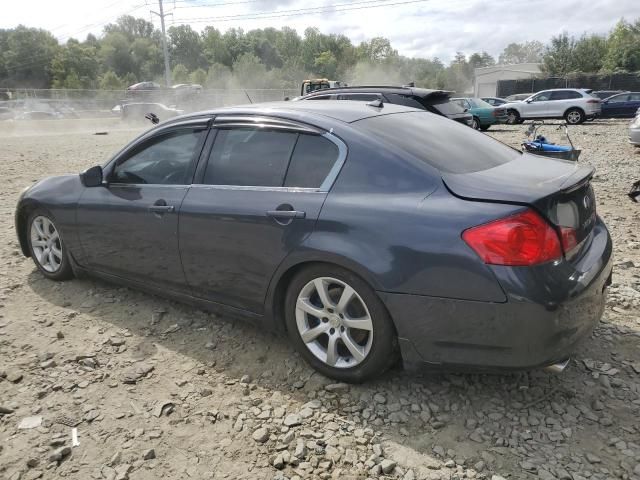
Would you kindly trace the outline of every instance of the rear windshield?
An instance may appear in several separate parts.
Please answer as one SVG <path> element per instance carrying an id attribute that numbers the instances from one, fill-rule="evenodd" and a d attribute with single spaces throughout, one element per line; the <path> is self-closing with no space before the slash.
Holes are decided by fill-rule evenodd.
<path id="1" fill-rule="evenodd" d="M 464 114 L 466 110 L 456 103 L 448 99 L 450 98 L 444 98 L 436 100 L 425 99 L 423 98 L 417 98 L 428 110 L 436 109 L 435 110 L 444 116 L 460 114 Z"/>
<path id="2" fill-rule="evenodd" d="M 451 173 L 469 173 L 484 170 L 498 166 L 518 158 L 522 153 L 486 135 L 475 131 L 455 121 L 435 116 L 426 112 L 407 112 L 371 117 L 355 122 L 354 126 L 358 127 L 377 138 L 434 167 L 442 172 Z"/>

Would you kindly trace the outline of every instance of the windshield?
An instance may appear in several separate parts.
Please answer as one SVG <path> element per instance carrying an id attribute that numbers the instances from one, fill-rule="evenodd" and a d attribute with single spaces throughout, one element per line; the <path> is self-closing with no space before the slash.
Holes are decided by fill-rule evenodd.
<path id="1" fill-rule="evenodd" d="M 520 157 L 520 152 L 484 134 L 476 132 L 457 122 L 423 112 L 405 112 L 371 117 L 355 122 L 353 125 L 413 157 L 434 167 L 442 172 L 453 173 L 470 173 L 496 167 Z"/>

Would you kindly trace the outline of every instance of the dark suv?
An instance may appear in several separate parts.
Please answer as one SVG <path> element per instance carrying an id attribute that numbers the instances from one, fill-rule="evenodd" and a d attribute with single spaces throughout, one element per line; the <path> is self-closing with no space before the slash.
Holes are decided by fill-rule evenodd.
<path id="1" fill-rule="evenodd" d="M 467 125 L 471 127 L 473 120 L 472 115 L 455 103 L 450 101 L 450 91 L 426 89 L 407 86 L 400 87 L 394 86 L 356 86 L 354 87 L 347 87 L 324 89 L 313 92 L 304 96 L 293 99 L 293 101 L 312 100 L 335 100 L 368 101 L 379 100 L 383 102 L 416 108 L 440 115 Z"/>

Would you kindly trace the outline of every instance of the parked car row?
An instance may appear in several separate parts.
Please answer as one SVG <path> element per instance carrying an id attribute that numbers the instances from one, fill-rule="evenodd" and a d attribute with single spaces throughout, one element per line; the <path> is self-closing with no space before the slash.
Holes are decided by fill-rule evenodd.
<path id="1" fill-rule="evenodd" d="M 534 94 L 523 94 L 513 95 L 504 99 L 497 97 L 485 97 L 481 99 L 493 106 L 497 106 L 508 109 L 509 123 L 520 123 L 528 119 L 563 118 L 570 124 L 578 124 L 597 117 L 608 118 L 632 118 L 640 106 L 640 92 L 604 91 L 594 91 L 586 89 L 555 89 L 542 91 Z"/>

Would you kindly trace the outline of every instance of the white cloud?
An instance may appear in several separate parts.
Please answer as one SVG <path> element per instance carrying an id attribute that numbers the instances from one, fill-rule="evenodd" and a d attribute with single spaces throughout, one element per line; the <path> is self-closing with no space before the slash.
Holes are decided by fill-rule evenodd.
<path id="1" fill-rule="evenodd" d="M 198 31 L 210 24 L 223 31 L 233 27 L 246 29 L 291 26 L 301 34 L 308 26 L 315 26 L 325 33 L 343 33 L 356 43 L 377 36 L 387 37 L 401 54 L 414 57 L 438 57 L 448 62 L 458 50 L 468 53 L 485 50 L 496 57 L 508 43 L 530 40 L 548 41 L 550 37 L 564 31 L 577 35 L 584 33 L 607 33 L 621 17 L 632 19 L 640 17 L 640 0 L 591 0 L 587 6 L 583 0 L 492 0 L 425 0 L 417 3 L 389 6 L 261 19 L 221 18 L 237 15 L 255 15 L 261 12 L 289 11 L 319 6 L 342 5 L 355 2 L 362 6 L 362 0 L 323 0 L 311 3 L 300 0 L 174 0 L 165 0 L 165 11 L 173 12 L 173 16 L 167 18 L 168 24 L 189 23 Z M 70 36 L 83 38 L 89 33 L 100 34 L 104 24 L 114 21 L 120 14 L 130 14 L 150 20 L 159 25 L 158 18 L 150 14 L 150 10 L 158 10 L 157 0 L 60 0 L 55 2 L 48 0 L 32 0 L 4 4 L 0 22 L 0 28 L 10 28 L 20 24 L 48 29 L 63 42 Z M 217 7 L 199 7 L 194 5 L 209 5 L 225 3 Z M 408 0 L 386 0 L 395 3 Z M 200 19 L 211 19 L 203 23 Z"/>

